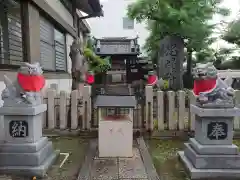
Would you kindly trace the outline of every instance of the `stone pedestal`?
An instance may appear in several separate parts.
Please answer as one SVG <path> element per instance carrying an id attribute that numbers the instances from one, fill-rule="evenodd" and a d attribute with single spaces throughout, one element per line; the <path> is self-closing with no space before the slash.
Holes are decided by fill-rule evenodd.
<path id="1" fill-rule="evenodd" d="M 48 141 L 48 138 L 42 136 L 42 116 L 43 112 L 45 112 L 47 108 L 47 104 L 41 104 L 41 105 L 30 107 L 4 107 L 0 108 L 0 115 L 4 115 L 4 122 L 5 138 L 3 144 L 0 144 L 0 172 L 6 174 L 15 174 L 27 176 L 32 176 L 43 177 L 48 169 L 54 162 L 59 152 L 54 152 L 52 142 Z"/>
<path id="2" fill-rule="evenodd" d="M 99 153 L 99 157 L 133 157 L 133 110 L 136 106 L 136 101 L 134 96 L 112 96 L 100 95 L 96 97 L 95 105 L 98 109 L 99 131 L 98 138 L 99 142 L 98 147 Z"/>
<path id="3" fill-rule="evenodd" d="M 133 137 L 132 139 L 133 133 L 133 126 L 132 121 L 126 120 L 111 121 L 107 120 L 109 121 L 100 121 L 99 124 L 99 138 L 98 136 L 99 144 L 99 157 L 132 157 L 133 155 Z"/>
<path id="4" fill-rule="evenodd" d="M 233 178 L 240 179 L 240 155 L 238 151 L 238 147 L 232 144 L 233 136 L 233 123 L 234 117 L 240 115 L 240 110 L 236 108 L 231 108 L 211 109 L 201 108 L 195 105 L 191 105 L 191 113 L 196 114 L 195 129 L 195 138 L 191 138 L 188 143 L 185 143 L 185 147 L 184 151 L 180 151 L 179 154 L 180 158 L 189 172 L 192 179 L 215 178 Z"/>

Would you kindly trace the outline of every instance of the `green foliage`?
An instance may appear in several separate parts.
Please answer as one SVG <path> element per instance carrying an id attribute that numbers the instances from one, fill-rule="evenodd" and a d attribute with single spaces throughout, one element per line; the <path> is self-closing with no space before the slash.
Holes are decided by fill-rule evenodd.
<path id="1" fill-rule="evenodd" d="M 231 57 L 231 55 L 234 50 L 235 49 L 226 48 L 222 48 L 216 51 L 215 50 L 210 48 L 206 48 L 196 53 L 196 58 L 195 62 L 198 63 L 214 62 L 213 63 L 217 69 L 225 69 L 225 67 L 230 67 L 231 64 L 232 68 L 230 69 L 234 69 L 233 64 L 235 64 L 236 66 L 235 60 L 234 62 L 234 57 Z M 233 59 L 232 61 L 229 61 L 225 64 L 224 62 L 231 58 L 230 57 Z"/>
<path id="2" fill-rule="evenodd" d="M 196 53 L 196 63 L 200 63 L 213 62 L 215 59 L 215 52 L 214 50 L 210 48 L 205 48 L 207 49 L 203 49 Z"/>
<path id="3" fill-rule="evenodd" d="M 240 69 L 240 57 L 238 56 L 234 56 L 230 58 L 232 59 L 231 60 L 223 62 L 220 64 L 219 69 Z"/>
<path id="4" fill-rule="evenodd" d="M 238 44 L 236 45 L 240 46 L 240 19 L 239 19 L 236 21 L 231 22 L 228 26 L 228 28 L 227 32 L 223 35 L 223 39 L 229 42 L 229 43 Z"/>
<path id="5" fill-rule="evenodd" d="M 227 30 L 223 36 L 222 37 L 224 40 L 230 43 L 235 44 L 239 47 L 240 47 L 240 18 L 237 18 L 239 19 L 233 21 L 230 23 L 229 24 Z M 226 61 L 225 63 L 223 60 L 220 66 L 221 69 L 240 69 L 240 57 L 236 57 L 232 56 L 230 61 Z M 233 50 L 237 50 L 235 49 L 230 49 L 230 52 L 224 52 L 221 54 L 230 54 Z"/>
<path id="6" fill-rule="evenodd" d="M 212 18 L 214 14 L 229 15 L 229 10 L 224 8 L 220 8 L 219 5 L 222 0 L 178 0 L 180 1 L 172 0 L 137 0 L 128 7 L 128 16 L 133 19 L 135 19 L 139 22 L 147 22 L 148 27 L 150 34 L 145 44 L 145 48 L 151 57 L 155 57 L 159 50 L 159 42 L 164 36 L 169 35 L 176 35 L 181 36 L 184 40 L 188 40 L 186 47 L 194 51 L 198 51 L 212 43 L 214 40 L 213 38 L 209 38 L 213 31 L 215 24 L 210 24 L 209 22 Z"/>
<path id="7" fill-rule="evenodd" d="M 92 39 L 90 38 L 89 37 L 87 44 L 87 45 L 84 50 L 84 55 L 87 59 L 89 63 L 89 69 L 95 73 L 96 74 L 100 73 L 104 73 L 105 72 L 111 68 L 110 57 L 102 58 L 101 57 L 96 55 L 93 50 L 94 48 L 93 44 L 94 44 Z"/>
<path id="8" fill-rule="evenodd" d="M 88 37 L 87 41 L 86 48 L 88 48 L 92 50 L 94 49 L 94 42 L 93 38 L 89 37 Z"/>

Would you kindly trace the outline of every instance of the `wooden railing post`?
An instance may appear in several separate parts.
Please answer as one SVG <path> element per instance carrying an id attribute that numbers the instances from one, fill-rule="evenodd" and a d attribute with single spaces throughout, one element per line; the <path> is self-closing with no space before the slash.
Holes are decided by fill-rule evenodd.
<path id="1" fill-rule="evenodd" d="M 48 112 L 48 108 L 47 111 L 43 112 L 42 115 L 42 128 L 45 129 L 47 128 L 47 120 Z M 47 95 L 47 90 L 45 94 L 44 92 L 44 95 L 42 99 L 42 103 L 44 104 L 48 104 Z"/>
<path id="2" fill-rule="evenodd" d="M 75 130 L 76 129 L 78 128 L 78 90 L 75 90 L 71 92 L 71 129 Z"/>
<path id="3" fill-rule="evenodd" d="M 151 130 L 152 131 L 154 127 L 153 120 L 153 87 L 151 86 L 145 86 L 145 92 L 146 100 L 145 104 L 146 102 L 145 109 L 146 113 L 145 114 L 146 118 L 145 116 L 146 123 L 145 126 L 147 130 Z"/>
<path id="4" fill-rule="evenodd" d="M 91 126 L 92 109 L 91 98 L 91 86 L 87 85 L 88 86 L 84 86 L 83 95 L 83 102 L 84 112 L 84 116 L 83 121 L 86 121 L 82 124 L 84 124 L 83 128 L 89 130 L 90 130 Z"/>
<path id="5" fill-rule="evenodd" d="M 4 124 L 4 116 L 0 116 L 0 140 L 1 144 L 3 140 L 4 142 L 5 137 Z M 3 105 L 3 101 L 0 100 L 0 109 Z"/>
<path id="6" fill-rule="evenodd" d="M 184 91 L 179 91 L 178 94 L 178 126 L 179 130 L 183 130 L 185 127 L 184 128 L 185 122 L 185 95 L 186 95 Z"/>
<path id="7" fill-rule="evenodd" d="M 60 94 L 60 106 L 59 110 L 60 118 L 60 129 L 66 129 L 67 127 L 67 106 L 66 108 L 67 104 L 67 95 L 66 91 L 61 91 Z"/>
<path id="8" fill-rule="evenodd" d="M 164 107 L 165 109 L 164 105 L 165 107 L 164 102 L 164 92 L 162 91 L 157 91 L 157 110 L 158 126 L 158 130 L 164 130 L 165 126 L 164 125 Z"/>
<path id="9" fill-rule="evenodd" d="M 50 129 L 54 129 L 56 126 L 55 108 L 55 101 L 56 91 L 53 89 L 48 89 L 47 92 L 47 106 L 48 110 L 47 117 L 48 117 L 47 119 L 48 121 L 47 120 L 48 127 L 46 128 Z"/>
<path id="10" fill-rule="evenodd" d="M 175 123 L 176 125 L 174 114 L 175 116 L 176 111 L 175 110 L 175 93 L 176 92 L 170 91 L 167 92 L 168 102 L 168 126 L 169 130 L 174 130 L 175 128 Z"/>
<path id="11" fill-rule="evenodd" d="M 235 90 L 235 106 L 239 108 L 240 108 L 240 91 L 239 90 Z M 235 117 L 234 120 L 234 128 L 235 130 L 239 130 L 240 128 L 240 117 Z"/>
<path id="12" fill-rule="evenodd" d="M 188 120 L 189 124 L 190 127 L 188 128 L 192 131 L 196 130 L 195 129 L 195 114 L 191 113 L 190 110 L 190 105 L 192 104 L 196 104 L 196 98 L 193 93 L 193 92 L 189 90 L 189 94 L 188 92 L 189 96 L 189 112 L 188 110 L 189 114 L 189 122 Z"/>

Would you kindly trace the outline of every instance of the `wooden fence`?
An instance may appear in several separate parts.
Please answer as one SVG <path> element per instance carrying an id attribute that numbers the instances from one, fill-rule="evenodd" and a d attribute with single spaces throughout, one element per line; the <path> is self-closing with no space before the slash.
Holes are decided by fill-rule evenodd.
<path id="1" fill-rule="evenodd" d="M 91 127 L 91 116 L 92 112 L 91 95 L 91 87 L 89 86 L 85 86 L 82 93 L 81 93 L 77 90 L 71 92 L 71 94 L 68 93 L 64 91 L 62 91 L 58 95 L 54 89 L 47 89 L 43 101 L 47 106 L 48 107 L 46 112 L 44 113 L 43 118 L 43 128 L 46 129 L 58 129 L 63 130 L 67 129 L 76 130 L 76 129 L 89 130 Z"/>
<path id="2" fill-rule="evenodd" d="M 134 112 L 134 121 L 133 119 L 134 129 L 149 130 L 156 130 L 160 131 L 167 130 L 185 130 L 194 131 L 195 116 L 189 112 L 189 104 L 194 104 L 196 100 L 193 94 L 189 91 L 180 91 L 176 92 L 170 91 L 166 92 L 160 91 L 154 92 L 151 86 L 146 86 L 145 93 L 145 103 L 138 104 Z M 98 123 L 96 115 L 96 110 L 92 107 L 91 86 L 85 86 L 82 95 L 77 91 L 72 91 L 70 95 L 61 90 L 60 94 L 56 94 L 56 91 L 52 89 L 48 89 L 44 101 L 48 106 L 48 110 L 44 115 L 43 125 L 45 129 L 58 129 L 62 130 L 66 129 L 75 130 L 79 129 L 82 130 L 92 130 L 98 128 Z M 240 118 L 236 117 L 234 121 L 234 129 L 236 130 L 240 129 Z M 237 107 L 240 102 L 240 92 L 238 89 L 235 93 L 235 101 Z"/>

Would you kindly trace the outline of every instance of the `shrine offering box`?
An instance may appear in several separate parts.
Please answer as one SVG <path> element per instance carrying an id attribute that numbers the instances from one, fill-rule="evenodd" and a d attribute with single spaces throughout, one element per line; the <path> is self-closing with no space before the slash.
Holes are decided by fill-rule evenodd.
<path id="1" fill-rule="evenodd" d="M 103 96 L 98 96 L 95 104 L 98 109 L 99 130 L 98 139 L 98 143 L 99 157 L 132 157 L 133 155 L 132 148 L 133 150 L 133 109 L 136 105 L 136 101 L 134 96 L 109 96 L 105 95 Z"/>

